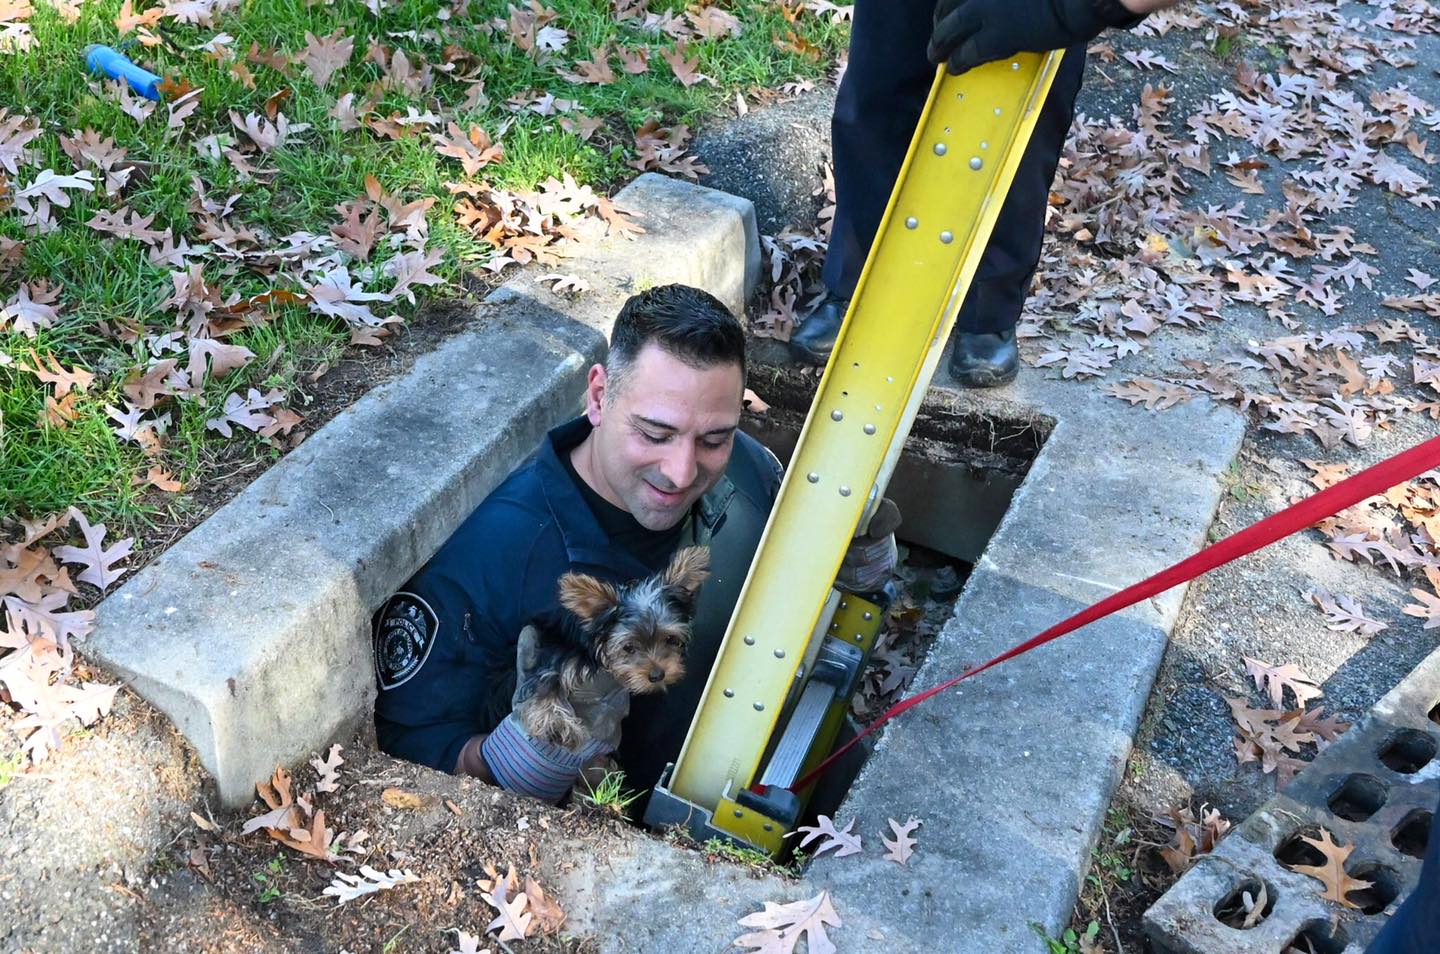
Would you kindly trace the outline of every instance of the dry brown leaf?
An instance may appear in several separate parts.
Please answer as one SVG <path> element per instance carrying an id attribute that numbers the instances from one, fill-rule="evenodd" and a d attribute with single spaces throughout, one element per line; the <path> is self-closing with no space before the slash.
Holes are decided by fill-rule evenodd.
<path id="1" fill-rule="evenodd" d="M 844 925 L 833 906 L 828 891 L 823 891 L 812 899 L 783 904 L 765 901 L 763 911 L 748 915 L 737 922 L 743 927 L 760 929 L 741 936 L 734 941 L 733 946 L 743 948 L 751 954 L 793 954 L 802 938 L 806 940 L 808 954 L 835 954 L 837 949 L 826 933 L 825 926 L 838 927 Z"/>
<path id="2" fill-rule="evenodd" d="M 893 840 L 882 836 L 882 841 L 888 850 L 884 858 L 903 866 L 907 865 L 916 845 L 916 839 L 910 834 L 923 823 L 912 817 L 902 824 L 892 819 L 887 820 L 895 836 Z"/>
<path id="3" fill-rule="evenodd" d="M 1320 851 L 1325 858 L 1322 864 L 1313 866 L 1301 865 L 1290 865 L 1291 870 L 1314 877 L 1324 885 L 1325 889 L 1321 894 L 1322 898 L 1336 902 L 1346 908 L 1359 908 L 1347 896 L 1350 892 L 1371 887 L 1373 883 L 1351 877 L 1345 870 L 1345 863 L 1354 849 L 1353 845 L 1340 845 L 1333 841 L 1331 833 L 1322 827 L 1319 840 L 1301 835 L 1303 841 Z"/>
<path id="4" fill-rule="evenodd" d="M 566 915 L 554 898 L 546 895 L 542 888 L 533 878 L 526 877 L 524 895 L 529 899 L 529 912 L 534 915 L 536 928 L 541 936 L 558 933 L 565 921 Z"/>
<path id="5" fill-rule="evenodd" d="M 1248 672 L 1255 681 L 1256 688 L 1262 691 L 1268 691 L 1272 704 L 1278 708 L 1282 703 L 1284 689 L 1289 688 L 1296 698 L 1298 706 L 1304 707 L 1310 699 L 1321 696 L 1324 692 L 1294 664 L 1273 665 L 1248 657 L 1243 657 Z"/>
<path id="6" fill-rule="evenodd" d="M 819 843 L 813 853 L 817 857 L 827 851 L 835 850 L 834 857 L 838 858 L 861 852 L 861 837 L 852 833 L 856 820 L 852 819 L 844 829 L 837 829 L 831 818 L 825 815 L 819 815 L 815 826 L 798 826 L 793 834 L 798 833 L 804 835 L 797 846 L 802 848 L 819 839 L 826 839 Z"/>

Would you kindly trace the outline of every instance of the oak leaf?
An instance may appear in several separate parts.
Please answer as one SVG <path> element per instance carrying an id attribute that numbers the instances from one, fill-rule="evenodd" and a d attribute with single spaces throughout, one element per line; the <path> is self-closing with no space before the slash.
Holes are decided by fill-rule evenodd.
<path id="1" fill-rule="evenodd" d="M 528 936 L 531 924 L 534 916 L 525 910 L 529 902 L 528 896 L 522 891 L 513 898 L 508 897 L 509 886 L 504 880 L 494 884 L 493 890 L 482 893 L 482 898 L 498 911 L 498 915 L 485 927 L 487 933 L 499 930 L 499 941 L 523 940 Z"/>
<path id="2" fill-rule="evenodd" d="M 1414 588 L 1410 590 L 1412 597 L 1419 602 L 1405 605 L 1402 610 L 1405 614 L 1425 620 L 1424 630 L 1440 627 L 1440 596 L 1418 588 Z"/>
<path id="3" fill-rule="evenodd" d="M 762 912 L 754 913 L 738 920 L 741 926 L 758 930 L 741 936 L 734 941 L 734 946 L 744 948 L 751 954 L 793 954 L 799 941 L 805 938 L 808 954 L 835 954 L 836 948 L 826 934 L 825 926 L 839 927 L 844 924 L 833 907 L 828 891 L 823 891 L 816 897 L 787 904 L 766 901 Z"/>
<path id="4" fill-rule="evenodd" d="M 1294 664 L 1273 665 L 1248 657 L 1243 657 L 1248 672 L 1254 680 L 1257 690 L 1268 691 L 1272 704 L 1278 708 L 1282 703 L 1284 688 L 1289 688 L 1296 698 L 1298 706 L 1304 707 L 1310 699 L 1322 696 L 1323 691 Z"/>
<path id="5" fill-rule="evenodd" d="M 318 37 L 308 32 L 304 35 L 308 45 L 296 56 L 316 85 L 323 88 L 327 86 L 334 73 L 347 65 L 353 53 L 354 39 L 344 34 L 340 29 L 337 29 L 326 37 Z"/>
<path id="6" fill-rule="evenodd" d="M 399 885 L 418 882 L 420 878 L 409 870 L 393 869 L 388 872 L 382 872 L 370 866 L 366 865 L 361 867 L 358 874 L 338 873 L 329 886 L 322 890 L 322 894 L 336 897 L 338 905 L 368 894 L 391 889 Z"/>
<path id="7" fill-rule="evenodd" d="M 1327 829 L 1322 828 L 1318 839 L 1302 835 L 1301 839 L 1321 852 L 1325 860 L 1321 865 L 1290 865 L 1291 870 L 1314 877 L 1324 885 L 1325 889 L 1321 894 L 1322 898 L 1336 902 L 1346 908 L 1359 908 L 1359 905 L 1349 900 L 1347 896 L 1350 892 L 1371 887 L 1374 883 L 1353 878 L 1345 871 L 1345 863 L 1354 849 L 1354 845 L 1341 845 L 1336 843 Z"/>
<path id="8" fill-rule="evenodd" d="M 844 829 L 837 829 L 831 818 L 825 815 L 818 815 L 816 826 L 798 826 L 796 832 L 804 835 L 798 846 L 802 848 L 821 838 L 827 839 L 820 843 L 813 853 L 817 856 L 833 849 L 837 858 L 861 852 L 861 837 L 852 833 L 856 819 L 851 820 Z"/>
<path id="9" fill-rule="evenodd" d="M 318 756 L 311 759 L 310 763 L 320 775 L 316 785 L 316 791 L 322 793 L 331 793 L 339 790 L 339 766 L 345 763 L 341 755 L 342 746 L 338 743 L 332 745 L 327 754 L 326 758 L 322 760 Z"/>
<path id="10" fill-rule="evenodd" d="M 902 824 L 892 819 L 887 820 L 895 836 L 894 840 L 882 836 L 882 840 L 888 851 L 883 858 L 905 866 L 912 855 L 916 844 L 916 839 L 910 834 L 923 823 L 912 817 Z"/>
<path id="11" fill-rule="evenodd" d="M 57 546 L 52 551 L 57 559 L 70 563 L 82 564 L 85 568 L 76 579 L 95 586 L 103 592 L 114 582 L 124 575 L 126 569 L 116 569 L 113 565 L 131 555 L 134 538 L 124 538 L 106 549 L 103 544 L 106 528 L 104 524 L 91 525 L 87 519 L 79 510 L 72 508 L 70 513 L 80 528 L 85 541 L 85 547 Z"/>

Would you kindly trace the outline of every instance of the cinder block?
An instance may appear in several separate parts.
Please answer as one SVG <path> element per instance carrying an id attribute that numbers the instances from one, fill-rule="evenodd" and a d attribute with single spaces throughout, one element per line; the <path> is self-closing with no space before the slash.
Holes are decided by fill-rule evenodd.
<path id="1" fill-rule="evenodd" d="M 621 193 L 620 203 L 638 212 L 647 231 L 632 242 L 613 239 L 578 245 L 566 270 L 585 274 L 592 292 L 574 301 L 556 296 L 524 272 L 478 307 L 474 324 L 419 359 L 406 374 L 366 394 L 103 602 L 87 654 L 122 677 L 173 720 L 194 746 L 228 806 L 249 802 L 255 781 L 268 777 L 276 764 L 306 757 L 367 715 L 374 695 L 368 618 L 379 603 L 430 556 L 480 500 L 537 445 L 546 430 L 577 411 L 587 367 L 604 356 L 610 323 L 624 298 L 643 283 L 684 282 L 708 289 L 734 309 L 743 305 L 758 269 L 758 243 L 749 202 L 648 174 Z"/>
<path id="2" fill-rule="evenodd" d="M 1363 719 L 1323 752 L 1283 790 L 1242 823 L 1145 913 L 1145 929 L 1157 950 L 1179 954 L 1280 954 L 1303 932 L 1309 932 L 1319 952 L 1362 951 L 1385 924 L 1387 914 L 1415 885 L 1440 789 L 1440 653 L 1430 655 Z M 1290 870 L 1286 865 L 1319 863 L 1323 857 L 1304 843 L 1301 836 L 1317 837 L 1321 827 L 1329 830 L 1337 843 L 1355 846 L 1345 868 L 1353 876 L 1374 882 L 1374 888 L 1349 895 L 1364 909 L 1359 912 L 1322 899 L 1320 882 Z M 1242 881 L 1264 881 L 1275 909 L 1252 929 L 1226 926 L 1215 915 L 1216 906 Z"/>

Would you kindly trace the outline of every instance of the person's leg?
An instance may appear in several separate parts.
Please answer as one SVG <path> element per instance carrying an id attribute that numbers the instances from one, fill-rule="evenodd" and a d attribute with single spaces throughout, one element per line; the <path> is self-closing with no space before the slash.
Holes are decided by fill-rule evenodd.
<path id="1" fill-rule="evenodd" d="M 925 55 L 931 30 L 935 0 L 856 0 L 848 67 L 837 94 L 832 123 L 832 147 L 837 203 L 830 244 L 822 274 L 829 296 L 791 338 L 791 351 L 799 361 L 824 365 L 874 238 L 935 74 Z"/>
<path id="2" fill-rule="evenodd" d="M 926 60 L 926 47 L 931 32 L 935 0 L 856 0 L 849 63 L 838 93 L 832 121 L 832 147 L 837 203 L 829 250 L 822 275 L 826 286 L 836 297 L 851 297 L 925 103 L 936 69 Z"/>
<path id="3" fill-rule="evenodd" d="M 1440 817 L 1432 816 L 1430 837 L 1417 884 L 1391 917 L 1380 933 L 1367 948 L 1366 954 L 1433 954 L 1440 938 Z M 1440 805 L 1435 811 L 1440 815 Z"/>
<path id="4" fill-rule="evenodd" d="M 1084 69 L 1085 51 L 1083 45 L 1067 50 L 1005 200 L 973 282 L 957 318 L 950 370 L 959 383 L 978 387 L 991 386 L 1012 380 L 1018 368 L 1018 355 L 1013 334 L 1041 254 L 1049 193 L 1072 119 Z"/>

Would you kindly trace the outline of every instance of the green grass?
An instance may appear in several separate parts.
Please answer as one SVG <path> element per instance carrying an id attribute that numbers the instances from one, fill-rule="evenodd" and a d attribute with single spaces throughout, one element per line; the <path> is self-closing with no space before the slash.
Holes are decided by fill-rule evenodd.
<path id="1" fill-rule="evenodd" d="M 205 27 L 164 21 L 155 31 L 164 43 L 124 49 L 137 63 L 202 90 L 183 131 L 167 131 L 164 105 L 138 125 L 107 88 L 97 93 L 83 68 L 82 51 L 90 42 L 125 47 L 114 22 L 121 0 L 85 3 L 76 24 L 67 24 L 52 7 L 38 3 L 29 21 L 35 40 L 30 50 L 0 55 L 0 104 L 39 121 L 45 133 L 29 144 L 34 160 L 20 166 L 19 185 L 47 167 L 62 175 L 76 171 L 57 135 L 87 129 L 114 140 L 141 168 L 119 196 L 71 191 L 72 207 L 55 210 L 56 231 L 32 235 L 0 200 L 0 236 L 25 242 L 24 257 L 12 275 L 0 274 L 0 305 L 21 282 L 43 280 L 62 286 L 60 319 L 31 338 L 0 328 L 0 517 L 37 517 L 75 504 L 117 532 L 136 532 L 187 503 L 136 483 L 156 463 L 193 487 L 213 477 L 218 461 L 234 466 L 236 455 L 272 456 L 278 452 L 246 431 L 228 440 L 205 427 L 232 391 L 279 388 L 302 415 L 309 372 L 344 355 L 349 329 L 298 304 L 272 306 L 227 340 L 253 350 L 257 358 L 192 400 L 165 399 L 156 411 L 170 415 L 161 450 L 153 455 L 115 435 L 106 406 L 122 407 L 124 376 L 149 358 L 142 344 L 115 336 L 127 326 L 158 335 L 176 327 L 170 266 L 155 266 L 139 241 L 114 239 L 83 224 L 97 212 L 127 207 L 200 246 L 193 182 L 200 181 L 213 201 L 240 195 L 228 224 L 253 230 L 264 249 L 299 231 L 323 236 L 340 218 L 335 206 L 363 195 L 367 175 L 406 202 L 431 196 L 428 247 L 445 253 L 435 272 L 451 282 L 494 257 L 496 249 L 457 224 L 447 183 L 465 180 L 459 162 L 438 155 L 427 134 L 392 141 L 366 129 L 343 131 L 329 113 L 340 95 L 377 96 L 380 116 L 414 109 L 499 135 L 505 158 L 473 178 L 498 188 L 522 192 L 563 174 L 608 193 L 633 175 L 633 129 L 650 119 L 691 125 L 731 108 L 736 90 L 773 89 L 790 79 L 818 77 L 847 42 L 846 27 L 808 13 L 791 22 L 775 0 L 720 0 L 744 27 L 739 36 L 691 41 L 687 52 L 713 82 L 683 87 L 659 55 L 672 41 L 613 18 L 610 0 L 552 0 L 548 5 L 571 40 L 550 62 L 538 63 L 490 22 L 509 15 L 506 0 L 471 0 L 467 16 L 441 20 L 440 0 L 385 0 L 377 17 L 359 1 L 246 0 Z M 246 181 L 229 164 L 197 148 L 203 137 L 241 138 L 228 114 L 262 113 L 269 97 L 290 90 L 280 109 L 292 124 L 310 125 L 264 159 L 276 172 L 269 181 Z M 243 57 L 252 45 L 293 54 L 304 48 L 307 31 L 321 37 L 337 29 L 355 38 L 355 53 L 322 90 L 298 64 L 286 74 Z M 18 367 L 33 351 L 98 375 L 74 403 L 75 419 L 62 428 L 40 421 L 51 388 Z M 609 86 L 573 85 L 557 75 L 601 45 L 652 48 L 649 73 L 629 76 L 611 59 L 619 81 Z M 212 254 L 195 259 L 223 298 L 250 297 L 278 287 L 297 290 L 298 276 L 225 261 Z M 373 40 L 433 67 L 433 87 L 416 95 L 379 87 L 385 72 L 365 54 Z M 594 116 L 605 124 L 588 142 L 562 129 L 554 118 L 507 109 L 511 96 L 543 93 L 576 102 L 572 115 Z M 253 78 L 254 86 L 197 48 L 223 32 Z M 813 60 L 777 43 L 791 31 L 824 54 Z M 411 318 L 420 305 L 398 301 L 375 312 Z M 485 104 L 461 111 L 476 80 L 484 82 Z M 651 11 L 684 13 L 684 0 L 652 0 Z M 369 262 L 377 268 L 398 251 L 381 241 Z M 350 263 L 357 277 L 367 265 Z"/>
<path id="2" fill-rule="evenodd" d="M 589 791 L 581 797 L 592 807 L 612 811 L 619 815 L 624 816 L 629 805 L 638 799 L 642 793 L 624 789 L 625 776 L 622 771 L 605 772 L 599 783 L 592 787 L 582 775 L 581 780 Z"/>

